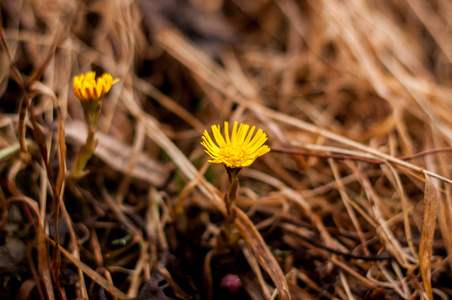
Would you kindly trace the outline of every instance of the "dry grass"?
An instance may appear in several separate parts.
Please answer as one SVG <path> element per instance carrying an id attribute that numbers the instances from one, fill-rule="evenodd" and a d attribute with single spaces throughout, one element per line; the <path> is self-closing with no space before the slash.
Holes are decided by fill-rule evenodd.
<path id="1" fill-rule="evenodd" d="M 451 160 L 452 140 L 452 2 L 444 0 L 382 1 L 289 0 L 259 1 L 146 0 L 134 1 L 1 0 L 3 24 L 0 58 L 0 171 L 0 250 L 1 298 L 83 299 L 227 299 L 232 297 L 250 299 L 444 299 L 451 298 L 452 238 Z M 235 243 L 217 247 L 225 212 L 222 196 L 227 187 L 227 177 L 223 167 L 209 164 L 200 144 L 202 131 L 225 120 L 245 122 L 266 130 L 272 151 L 242 172 L 235 228 L 242 238 Z M 86 134 L 82 108 L 71 90 L 72 76 L 91 70 L 107 72 L 120 79 L 104 101 L 95 156 L 88 163 L 89 174 L 77 183 L 65 177 Z M 236 293 L 221 282 L 231 274 L 240 280 L 242 288 Z"/>

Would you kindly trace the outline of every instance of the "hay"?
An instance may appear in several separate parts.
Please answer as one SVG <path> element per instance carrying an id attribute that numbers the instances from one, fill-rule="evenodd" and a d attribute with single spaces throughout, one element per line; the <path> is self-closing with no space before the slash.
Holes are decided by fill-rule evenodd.
<path id="1" fill-rule="evenodd" d="M 10 0 L 1 2 L 2 18 L 0 65 L 0 148 L 1 176 L 0 266 L 6 289 L 0 292 L 0 298 L 102 298 L 105 293 L 117 298 L 160 299 L 190 299 L 241 297 L 248 299 L 374 299 L 451 298 L 452 238 L 451 160 L 452 140 L 452 67 L 452 2 L 442 0 L 430 1 L 297 1 L 289 0 L 259 1 L 179 1 L 67 1 Z M 224 219 L 225 209 L 222 198 L 228 181 L 222 166 L 206 164 L 207 156 L 200 145 L 202 131 L 226 120 L 244 122 L 266 130 L 272 152 L 260 158 L 241 175 L 238 205 L 243 210 L 235 224 L 243 239 L 221 251 L 215 247 Z M 72 76 L 91 70 L 110 73 L 119 80 L 104 100 L 95 155 L 88 163 L 89 174 L 80 181 L 72 182 L 65 178 L 84 139 L 83 110 L 71 89 Z M 226 288 L 222 278 L 239 278 L 241 289 Z"/>

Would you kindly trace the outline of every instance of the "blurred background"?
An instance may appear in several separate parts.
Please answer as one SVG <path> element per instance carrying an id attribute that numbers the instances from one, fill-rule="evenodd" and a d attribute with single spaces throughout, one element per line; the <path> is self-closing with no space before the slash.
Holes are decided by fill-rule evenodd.
<path id="1" fill-rule="evenodd" d="M 452 2 L 445 0 L 340 1 L 336 0 L 99 0 L 95 1 L 41 0 L 5 0 L 1 2 L 0 93 L 0 278 L 0 297 L 6 299 L 120 299 L 124 298 L 151 299 L 285 299 L 364 299 L 447 299 L 451 298 L 452 202 L 450 191 L 452 126 Z M 218 247 L 218 238 L 224 219 L 223 196 L 228 187 L 227 174 L 221 165 L 210 165 L 200 143 L 203 131 L 226 121 L 238 121 L 261 128 L 267 133 L 272 151 L 258 160 L 241 174 L 238 205 L 252 221 L 248 227 L 259 232 L 270 252 L 265 255 L 256 250 L 260 244 L 244 236 L 231 246 Z M 119 80 L 103 100 L 95 154 L 86 167 L 90 174 L 75 183 L 64 178 L 87 135 L 82 107 L 72 90 L 72 77 L 93 70 L 99 75 L 109 73 Z M 57 255 L 54 245 L 56 223 L 62 252 Z M 262 259 L 271 253 L 276 265 Z M 55 267 L 61 254 L 61 268 Z M 278 276 L 268 271 L 276 267 Z"/>

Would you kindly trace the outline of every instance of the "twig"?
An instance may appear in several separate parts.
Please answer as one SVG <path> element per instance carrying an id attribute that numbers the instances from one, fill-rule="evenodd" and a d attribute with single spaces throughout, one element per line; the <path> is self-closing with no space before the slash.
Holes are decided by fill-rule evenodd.
<path id="1" fill-rule="evenodd" d="M 324 158 L 332 158 L 338 160 L 350 160 L 361 161 L 374 164 L 381 164 L 386 163 L 381 160 L 371 159 L 363 157 L 352 155 L 329 154 L 327 153 L 317 153 L 309 151 L 305 151 L 296 149 L 282 148 L 276 148 L 272 147 L 270 151 L 277 153 L 283 153 L 288 154 L 308 156 Z M 425 156 L 440 153 L 448 152 L 452 152 L 452 147 L 441 148 L 428 150 L 420 152 L 410 156 L 403 156 L 397 158 L 405 161 Z"/>

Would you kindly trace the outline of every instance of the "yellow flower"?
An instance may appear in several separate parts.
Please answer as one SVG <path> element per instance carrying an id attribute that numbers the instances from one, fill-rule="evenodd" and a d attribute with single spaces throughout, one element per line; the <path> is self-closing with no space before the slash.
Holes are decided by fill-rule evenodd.
<path id="1" fill-rule="evenodd" d="M 234 122 L 231 137 L 229 134 L 228 122 L 224 121 L 224 138 L 220 131 L 220 125 L 212 125 L 212 132 L 216 143 L 214 143 L 206 129 L 204 132 L 203 141 L 201 144 L 206 148 L 205 152 L 209 154 L 213 158 L 209 162 L 214 163 L 223 164 L 227 167 L 232 168 L 240 168 L 249 166 L 259 157 L 269 152 L 270 148 L 264 144 L 267 140 L 267 135 L 260 128 L 252 138 L 255 129 L 254 125 L 248 133 L 250 126 L 241 123 L 237 131 L 237 122 Z"/>
<path id="2" fill-rule="evenodd" d="M 113 79 L 112 75 L 108 73 L 104 73 L 101 77 L 98 77 L 96 82 L 95 75 L 96 75 L 94 71 L 91 71 L 84 74 L 78 76 L 74 76 L 73 81 L 73 85 L 74 93 L 80 100 L 92 102 L 101 100 L 106 93 L 110 90 L 112 85 L 118 81 L 118 79 Z"/>

